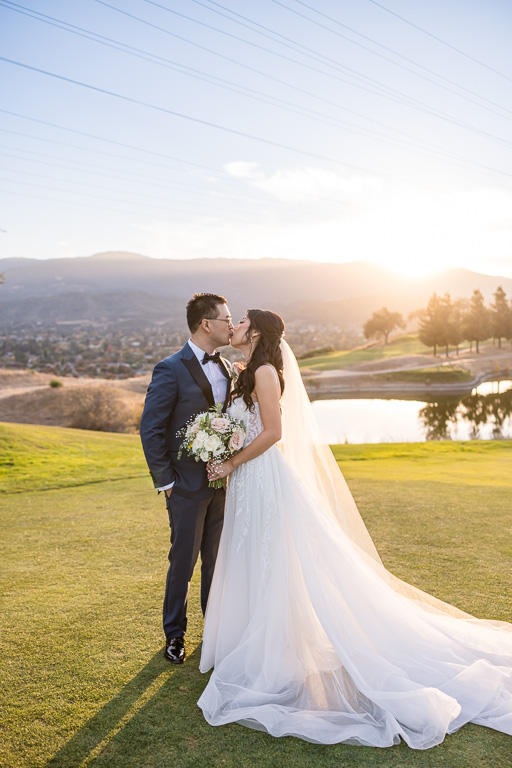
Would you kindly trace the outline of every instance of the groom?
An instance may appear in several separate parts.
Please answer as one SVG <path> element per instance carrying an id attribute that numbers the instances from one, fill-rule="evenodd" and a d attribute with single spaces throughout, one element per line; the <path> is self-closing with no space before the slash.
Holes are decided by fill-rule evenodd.
<path id="1" fill-rule="evenodd" d="M 165 494 L 171 532 L 171 544 L 163 610 L 163 626 L 166 638 L 165 657 L 174 664 L 182 664 L 185 657 L 184 637 L 187 626 L 187 604 L 189 585 L 199 553 L 201 553 L 201 605 L 204 616 L 213 574 L 223 522 L 225 497 L 225 490 L 208 487 L 205 463 L 196 461 L 185 454 L 178 460 L 177 455 L 181 440 L 176 434 L 190 418 L 219 402 L 225 405 L 230 390 L 231 366 L 214 350 L 229 343 L 233 330 L 232 320 L 225 298 L 214 294 L 203 293 L 194 295 L 187 305 L 186 311 L 191 337 L 181 350 L 159 362 L 155 367 L 147 393 L 140 426 L 140 434 L 146 459 L 155 487 Z"/>

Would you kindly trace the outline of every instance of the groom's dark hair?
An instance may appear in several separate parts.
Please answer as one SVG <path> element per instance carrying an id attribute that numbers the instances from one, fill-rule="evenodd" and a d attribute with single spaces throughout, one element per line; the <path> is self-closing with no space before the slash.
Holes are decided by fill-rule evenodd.
<path id="1" fill-rule="evenodd" d="M 208 293 L 196 293 L 188 303 L 186 309 L 187 323 L 191 333 L 195 333 L 199 327 L 203 319 L 208 318 L 215 318 L 219 315 L 218 306 L 227 303 L 226 299 L 219 295 Z"/>

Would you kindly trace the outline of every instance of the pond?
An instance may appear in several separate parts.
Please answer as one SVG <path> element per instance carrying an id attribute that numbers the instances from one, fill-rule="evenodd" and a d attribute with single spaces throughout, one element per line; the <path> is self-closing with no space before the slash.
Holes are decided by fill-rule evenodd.
<path id="1" fill-rule="evenodd" d="M 429 440 L 439 440 L 512 439 L 512 380 L 482 383 L 465 397 L 438 397 L 429 402 L 407 399 L 397 396 L 393 398 L 354 398 L 318 399 L 313 401 L 313 407 L 324 436 L 330 444 L 343 443 L 419 442 Z"/>

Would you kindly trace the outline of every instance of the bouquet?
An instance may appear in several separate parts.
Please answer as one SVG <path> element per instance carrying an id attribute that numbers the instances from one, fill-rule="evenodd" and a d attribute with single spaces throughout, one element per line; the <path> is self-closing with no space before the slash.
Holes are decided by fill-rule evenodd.
<path id="1" fill-rule="evenodd" d="M 179 460 L 184 450 L 197 461 L 222 461 L 228 459 L 243 448 L 245 437 L 245 426 L 243 421 L 236 419 L 222 412 L 222 407 L 220 403 L 205 412 L 200 413 L 191 419 L 182 429 L 178 431 L 177 436 L 184 436 L 178 452 Z M 223 487 L 223 479 L 208 482 L 210 487 L 219 488 Z"/>

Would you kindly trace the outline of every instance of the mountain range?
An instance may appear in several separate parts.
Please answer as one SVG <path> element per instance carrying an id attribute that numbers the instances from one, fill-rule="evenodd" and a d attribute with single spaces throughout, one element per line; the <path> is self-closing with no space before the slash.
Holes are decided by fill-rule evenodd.
<path id="1" fill-rule="evenodd" d="M 342 327 L 359 326 L 376 310 L 384 306 L 404 314 L 424 306 L 434 291 L 442 295 L 448 290 L 453 298 L 469 297 L 475 288 L 480 289 L 488 302 L 500 284 L 509 297 L 512 293 L 512 279 L 479 273 L 459 268 L 449 268 L 435 274 L 416 278 L 403 276 L 372 262 L 352 262 L 340 264 L 271 259 L 250 260 L 222 259 L 177 260 L 161 259 L 125 252 L 107 252 L 85 257 L 42 260 L 18 258 L 0 259 L 0 274 L 4 274 L 5 282 L 0 288 L 0 327 L 77 323 L 141 326 L 169 323 L 183 324 L 185 304 L 194 292 L 215 292 L 226 296 L 235 318 L 247 308 L 257 306 L 274 309 L 289 323 L 328 323 Z"/>

